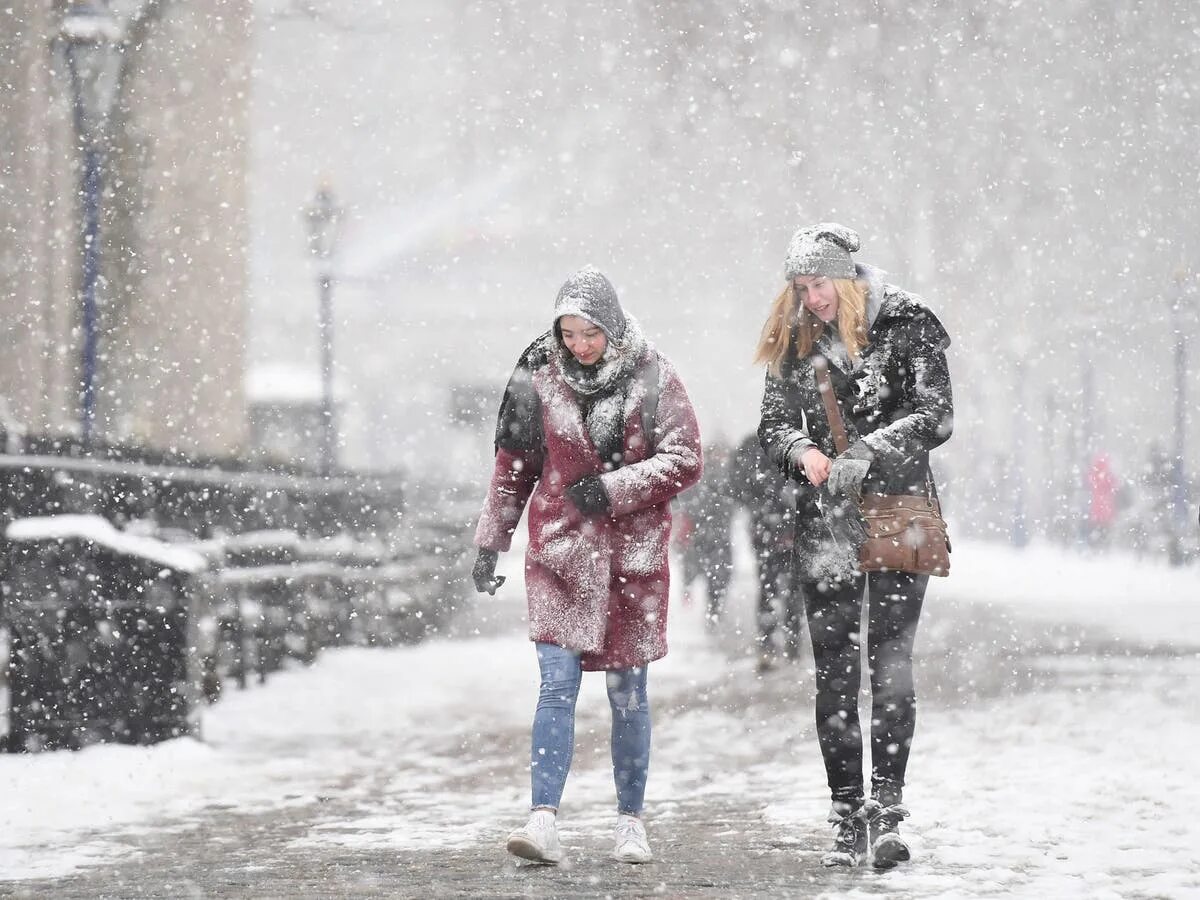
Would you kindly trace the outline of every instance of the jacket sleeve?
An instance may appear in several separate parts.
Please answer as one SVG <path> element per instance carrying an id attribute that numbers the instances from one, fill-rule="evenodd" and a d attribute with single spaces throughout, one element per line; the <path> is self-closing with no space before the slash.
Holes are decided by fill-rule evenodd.
<path id="1" fill-rule="evenodd" d="M 908 349 L 909 365 L 902 414 L 888 424 L 865 436 L 863 441 L 875 455 L 877 461 L 887 468 L 898 469 L 945 442 L 953 432 L 953 401 L 950 375 L 945 350 L 949 343 L 949 338 L 944 328 L 932 313 L 926 312 L 905 325 L 904 342 Z"/>
<path id="2" fill-rule="evenodd" d="M 776 377 L 767 372 L 761 408 L 758 434 L 760 442 L 770 461 L 790 478 L 807 482 L 803 468 L 795 465 L 792 460 L 792 450 L 807 446 L 816 446 L 807 429 L 802 403 L 790 381 Z"/>
<path id="3" fill-rule="evenodd" d="M 646 459 L 603 474 L 600 477 L 610 501 L 611 515 L 618 516 L 663 503 L 699 481 L 702 471 L 702 455 L 698 425 L 693 408 L 682 383 L 674 369 L 665 359 L 660 357 L 660 396 L 654 422 L 656 435 L 654 454 Z"/>
<path id="4" fill-rule="evenodd" d="M 493 473 L 476 530 L 474 544 L 478 547 L 503 552 L 510 550 L 512 538 L 524 510 L 541 474 L 543 461 L 541 451 L 524 453 L 501 449 L 496 454 Z"/>
<path id="5" fill-rule="evenodd" d="M 506 387 L 499 411 L 495 439 L 496 452 L 493 471 L 473 541 L 477 547 L 499 551 L 508 551 L 513 535 L 542 471 L 544 452 L 544 438 L 541 419 L 541 404 L 533 385 L 533 372 L 545 360 L 544 334 L 523 352 Z"/>

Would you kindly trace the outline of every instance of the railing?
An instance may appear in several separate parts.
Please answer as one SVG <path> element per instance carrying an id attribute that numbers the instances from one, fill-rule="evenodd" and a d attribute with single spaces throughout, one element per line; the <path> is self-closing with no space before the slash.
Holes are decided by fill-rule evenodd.
<path id="1" fill-rule="evenodd" d="M 399 478 L 342 474 L 326 479 L 303 473 L 187 465 L 180 458 L 132 459 L 109 453 L 90 457 L 29 453 L 0 456 L 0 510 L 4 552 L 0 560 L 0 659 L 7 650 L 3 742 L 10 751 L 81 747 L 101 740 L 146 743 L 198 731 L 199 710 L 229 688 L 257 684 L 286 664 L 311 664 L 326 647 L 351 644 L 384 646 L 420 640 L 450 617 L 468 576 L 468 513 L 445 498 L 417 503 L 417 513 L 407 512 Z"/>

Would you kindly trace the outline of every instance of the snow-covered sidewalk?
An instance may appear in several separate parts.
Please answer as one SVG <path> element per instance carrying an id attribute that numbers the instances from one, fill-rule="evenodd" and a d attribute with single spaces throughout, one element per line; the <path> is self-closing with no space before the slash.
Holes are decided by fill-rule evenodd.
<path id="1" fill-rule="evenodd" d="M 637 874 L 600 858 L 612 817 L 611 773 L 607 764 L 607 706 L 601 677 L 586 678 L 579 706 L 578 754 L 562 812 L 563 834 L 576 866 L 517 880 L 499 847 L 527 803 L 527 731 L 536 692 L 536 664 L 520 628 L 519 584 L 479 607 L 486 633 L 497 620 L 512 623 L 493 634 L 387 650 L 329 651 L 314 668 L 281 672 L 264 687 L 228 695 L 205 716 L 205 741 L 181 740 L 149 748 L 99 747 L 78 752 L 0 758 L 0 878 L 60 896 L 100 892 L 116 878 L 142 877 L 164 895 L 183 877 L 216 894 L 198 835 L 224 835 L 227 872 L 237 868 L 248 896 L 275 895 L 281 884 L 295 884 L 294 896 L 317 895 L 303 884 L 364 893 L 437 879 L 446 893 L 550 896 L 556 893 L 663 893 L 681 896 L 800 896 L 886 893 L 890 896 L 1187 896 L 1200 890 L 1200 827 L 1187 812 L 1200 807 L 1200 785 L 1187 774 L 1191 748 L 1200 740 L 1200 665 L 1185 592 L 1200 572 L 1126 563 L 1115 569 L 1060 554 L 974 545 L 956 548 L 954 576 L 931 587 L 918 672 L 924 697 L 907 790 L 915 862 L 895 872 L 825 872 L 816 861 L 826 842 L 824 775 L 811 724 L 811 673 L 789 665 L 759 679 L 747 654 L 750 584 L 741 576 L 722 640 L 709 639 L 696 606 L 672 609 L 670 655 L 650 670 L 656 737 L 647 811 L 659 861 Z M 1022 633 L 1038 633 L 1043 622 L 1083 634 L 1094 626 L 1129 643 L 1128 653 L 1095 653 L 1086 640 L 1053 655 L 1027 649 Z M 999 614 L 1026 629 L 990 653 L 978 620 Z M 978 691 L 968 670 L 1023 687 Z M 1133 613 L 1111 615 L 1132 585 L 1142 592 Z M 1039 678 L 1003 680 L 1013 667 L 1037 668 Z M 238 822 L 254 822 L 254 839 L 227 830 Z"/>

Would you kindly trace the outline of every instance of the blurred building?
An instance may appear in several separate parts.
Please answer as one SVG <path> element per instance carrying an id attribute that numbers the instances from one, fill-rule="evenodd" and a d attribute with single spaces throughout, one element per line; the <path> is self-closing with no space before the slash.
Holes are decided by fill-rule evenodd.
<path id="1" fill-rule="evenodd" d="M 243 447 L 248 426 L 242 387 L 247 283 L 246 146 L 250 0 L 203 0 L 186 4 L 122 0 L 111 7 L 125 28 L 126 44 L 111 126 L 101 210 L 101 266 L 98 293 L 99 334 L 95 434 L 99 438 L 207 454 L 231 453 Z M 82 329 L 79 293 L 81 214 L 80 166 L 63 48 L 55 39 L 66 3 L 43 0 L 15 0 L 0 10 L 0 272 L 0 393 L 11 416 L 31 432 L 79 432 Z"/>

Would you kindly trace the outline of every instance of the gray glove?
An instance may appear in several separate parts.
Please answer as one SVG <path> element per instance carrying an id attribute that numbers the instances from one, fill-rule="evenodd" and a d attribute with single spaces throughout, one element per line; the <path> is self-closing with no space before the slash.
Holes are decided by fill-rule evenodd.
<path id="1" fill-rule="evenodd" d="M 857 502 L 861 497 L 862 485 L 871 464 L 869 461 L 848 458 L 844 456 L 840 456 L 833 461 L 827 483 L 827 487 L 831 494 L 839 495 Z"/>
<path id="2" fill-rule="evenodd" d="M 861 498 L 863 483 L 875 455 L 863 440 L 858 440 L 833 461 L 826 486 L 830 493 L 858 502 Z"/>
<path id="3" fill-rule="evenodd" d="M 506 579 L 503 575 L 495 576 L 495 570 L 498 559 L 498 552 L 490 549 L 480 548 L 473 569 L 472 575 L 476 590 L 494 596 L 497 589 L 503 584 Z"/>

